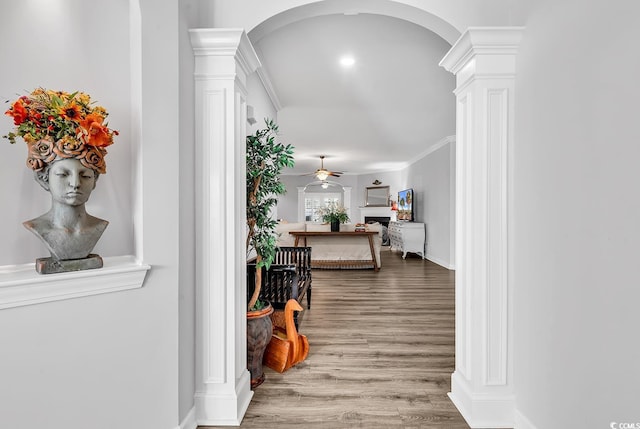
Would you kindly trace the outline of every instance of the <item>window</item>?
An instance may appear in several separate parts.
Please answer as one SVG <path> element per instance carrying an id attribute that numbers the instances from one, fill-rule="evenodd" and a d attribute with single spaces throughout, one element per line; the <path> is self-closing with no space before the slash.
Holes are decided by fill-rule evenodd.
<path id="1" fill-rule="evenodd" d="M 305 222 L 312 222 L 321 223 L 322 219 L 317 214 L 319 208 L 324 207 L 328 204 L 334 202 L 342 204 L 342 193 L 311 193 L 305 192 L 305 203 L 304 207 L 305 213 Z"/>

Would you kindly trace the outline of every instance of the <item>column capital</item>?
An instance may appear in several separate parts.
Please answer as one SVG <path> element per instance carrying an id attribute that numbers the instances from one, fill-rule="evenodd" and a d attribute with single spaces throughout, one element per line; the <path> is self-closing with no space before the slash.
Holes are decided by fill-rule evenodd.
<path id="1" fill-rule="evenodd" d="M 229 29 L 225 28 L 207 28 L 203 29 L 189 29 L 191 43 L 196 61 L 196 73 L 198 73 L 198 62 L 202 61 L 204 57 L 234 57 L 243 74 L 246 76 L 257 70 L 261 64 L 255 51 L 244 30 L 233 28 Z"/>
<path id="2" fill-rule="evenodd" d="M 464 32 L 441 61 L 439 65 L 457 76 L 458 88 L 470 76 L 478 77 L 483 75 L 487 76 L 496 75 L 515 74 L 515 58 L 525 27 L 471 27 Z"/>

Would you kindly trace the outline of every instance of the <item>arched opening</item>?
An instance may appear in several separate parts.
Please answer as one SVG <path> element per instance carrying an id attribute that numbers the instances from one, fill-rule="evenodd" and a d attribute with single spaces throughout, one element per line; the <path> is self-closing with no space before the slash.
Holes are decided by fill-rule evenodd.
<path id="1" fill-rule="evenodd" d="M 480 424 L 507 427 L 513 416 L 512 360 L 509 352 L 512 337 L 507 252 L 509 219 L 507 210 L 511 194 L 507 150 L 513 140 L 513 65 L 520 29 L 470 29 L 457 42 L 441 62 L 443 67 L 457 76 L 457 144 L 462 143 L 462 154 L 457 153 L 457 165 L 456 192 L 458 200 L 465 204 L 461 211 L 457 206 L 457 254 L 463 256 L 462 288 L 458 287 L 459 265 L 456 277 L 456 308 L 464 310 L 456 315 L 456 371 L 452 385 L 452 398 L 467 420 L 475 420 Z M 207 299 L 200 304 L 203 314 L 197 318 L 203 332 L 198 335 L 200 343 L 196 395 L 196 417 L 202 424 L 241 419 L 251 397 L 243 364 L 246 340 L 242 328 L 244 306 L 242 253 L 237 251 L 242 239 L 238 219 L 244 216 L 236 195 L 242 194 L 240 170 L 235 170 L 243 160 L 242 145 L 246 127 L 246 76 L 258 68 L 257 58 L 248 39 L 241 30 L 213 29 L 193 32 L 192 42 L 196 56 L 196 110 L 200 116 L 196 121 L 196 144 L 206 148 L 222 146 L 222 162 L 208 153 L 204 167 L 215 165 L 216 169 L 202 169 L 211 176 L 203 177 L 205 207 L 201 211 L 199 221 L 205 221 L 204 240 L 210 238 L 212 229 L 234 232 L 222 235 L 216 245 L 206 241 L 203 256 L 214 262 L 199 269 L 205 285 L 200 292 Z M 210 210 L 216 212 L 225 225 L 213 225 Z M 206 188 L 224 182 L 228 187 Z M 328 1 L 320 4 L 336 5 Z"/>

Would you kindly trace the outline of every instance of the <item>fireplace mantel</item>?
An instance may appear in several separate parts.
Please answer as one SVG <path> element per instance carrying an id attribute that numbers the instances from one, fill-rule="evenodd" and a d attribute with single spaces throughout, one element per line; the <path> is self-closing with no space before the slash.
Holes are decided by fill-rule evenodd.
<path id="1" fill-rule="evenodd" d="M 364 222 L 365 216 L 376 217 L 389 217 L 391 221 L 396 221 L 396 211 L 391 210 L 391 207 L 387 206 L 379 207 L 370 207 L 364 206 L 359 208 L 360 214 L 358 222 Z"/>

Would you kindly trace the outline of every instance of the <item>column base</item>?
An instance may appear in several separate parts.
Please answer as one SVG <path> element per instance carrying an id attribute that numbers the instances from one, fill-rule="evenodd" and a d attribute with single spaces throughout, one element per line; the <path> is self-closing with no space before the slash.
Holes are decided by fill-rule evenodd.
<path id="1" fill-rule="evenodd" d="M 473 393 L 468 382 L 461 377 L 459 373 L 455 372 L 452 374 L 451 391 L 448 395 L 451 400 L 471 428 L 514 428 L 515 397 L 510 394 L 505 394 L 498 392 L 493 393 L 489 391 L 481 393 Z M 487 390 L 491 389 L 490 385 Z"/>
<path id="2" fill-rule="evenodd" d="M 249 373 L 246 369 L 238 380 L 235 389 L 228 389 L 229 386 L 221 384 L 216 386 L 208 392 L 196 392 L 195 397 L 196 423 L 200 426 L 239 426 L 245 414 L 251 400 L 253 393 L 250 388 L 250 377 Z"/>

